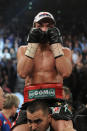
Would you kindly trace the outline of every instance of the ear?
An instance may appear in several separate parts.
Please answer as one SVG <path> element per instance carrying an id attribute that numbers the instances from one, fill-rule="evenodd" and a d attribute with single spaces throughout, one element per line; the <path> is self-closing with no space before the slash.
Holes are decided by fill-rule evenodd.
<path id="1" fill-rule="evenodd" d="M 11 109 L 12 110 L 16 110 L 14 109 L 16 108 L 14 104 Z"/>
<path id="2" fill-rule="evenodd" d="M 11 109 L 14 109 L 15 106 L 13 105 Z"/>

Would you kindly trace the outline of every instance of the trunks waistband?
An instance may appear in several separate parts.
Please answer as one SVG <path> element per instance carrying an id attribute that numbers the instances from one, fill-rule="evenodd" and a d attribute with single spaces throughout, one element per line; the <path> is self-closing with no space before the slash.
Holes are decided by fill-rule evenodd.
<path id="1" fill-rule="evenodd" d="M 54 83 L 50 84 L 37 84 L 33 85 L 25 86 L 24 91 L 24 103 L 27 102 L 28 102 L 38 99 L 46 99 L 44 98 L 49 99 L 56 98 L 63 99 L 63 85 L 60 83 Z"/>

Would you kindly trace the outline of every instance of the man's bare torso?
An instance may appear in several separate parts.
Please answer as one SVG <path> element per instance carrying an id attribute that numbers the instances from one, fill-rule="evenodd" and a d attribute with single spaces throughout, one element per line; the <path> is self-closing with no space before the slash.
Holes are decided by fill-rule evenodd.
<path id="1" fill-rule="evenodd" d="M 54 58 L 52 53 L 48 45 L 47 47 L 43 49 L 44 48 L 38 48 L 37 53 L 36 51 L 35 57 L 33 61 L 33 66 L 31 74 L 31 76 L 28 76 L 25 80 L 25 85 L 31 84 L 50 83 L 63 83 L 63 79 L 61 75 L 60 75 L 56 69 L 55 58 Z"/>

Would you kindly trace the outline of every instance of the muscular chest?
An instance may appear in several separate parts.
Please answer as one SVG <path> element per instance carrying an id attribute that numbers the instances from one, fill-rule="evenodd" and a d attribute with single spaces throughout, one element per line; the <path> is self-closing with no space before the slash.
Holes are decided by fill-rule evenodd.
<path id="1" fill-rule="evenodd" d="M 39 50 L 36 54 L 34 61 L 34 70 L 39 71 L 52 71 L 55 67 L 55 60 L 51 51 L 47 50 L 42 52 L 40 51 Z"/>

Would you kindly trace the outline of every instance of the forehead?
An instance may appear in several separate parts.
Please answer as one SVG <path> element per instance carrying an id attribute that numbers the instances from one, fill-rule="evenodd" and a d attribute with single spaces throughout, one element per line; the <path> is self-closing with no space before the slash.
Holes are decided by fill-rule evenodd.
<path id="1" fill-rule="evenodd" d="M 35 111 L 34 113 L 31 113 L 27 111 L 27 118 L 32 119 L 30 120 L 41 119 L 44 117 L 45 117 L 45 115 L 43 111 L 41 110 L 37 110 L 39 111 Z"/>

